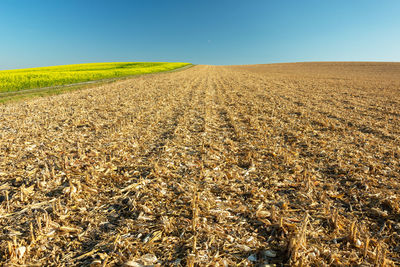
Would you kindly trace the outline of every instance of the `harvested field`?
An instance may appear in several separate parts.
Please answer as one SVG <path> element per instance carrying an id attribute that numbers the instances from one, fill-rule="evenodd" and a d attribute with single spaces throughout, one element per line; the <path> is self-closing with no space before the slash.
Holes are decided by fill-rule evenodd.
<path id="1" fill-rule="evenodd" d="M 4 264 L 54 265 L 131 266 L 155 265 L 164 266 L 253 266 L 283 266 L 397 266 L 400 261 L 400 63 L 296 63 L 246 66 L 196 66 L 184 71 L 139 77 L 96 88 L 0 106 L 0 262 Z"/>

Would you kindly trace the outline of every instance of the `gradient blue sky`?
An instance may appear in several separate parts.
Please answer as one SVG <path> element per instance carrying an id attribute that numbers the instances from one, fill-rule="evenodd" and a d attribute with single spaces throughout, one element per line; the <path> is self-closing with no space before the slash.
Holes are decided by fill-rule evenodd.
<path id="1" fill-rule="evenodd" d="M 279 0 L 273 1 L 261 0 L 120 0 L 0 0 L 0 69 L 5 69 L 93 62 L 138 61 L 168 61 L 218 65 L 310 61 L 400 61 L 400 0 Z"/>

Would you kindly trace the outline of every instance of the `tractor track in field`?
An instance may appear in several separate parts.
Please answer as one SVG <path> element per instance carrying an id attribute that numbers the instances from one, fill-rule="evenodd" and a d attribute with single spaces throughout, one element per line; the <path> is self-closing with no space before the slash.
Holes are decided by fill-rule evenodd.
<path id="1" fill-rule="evenodd" d="M 64 266 L 71 265 L 118 266 L 217 266 L 262 266 L 266 264 L 289 266 L 395 266 L 400 264 L 400 161 L 399 135 L 400 82 L 396 64 L 382 65 L 388 72 L 382 76 L 374 75 L 373 67 L 366 69 L 357 63 L 303 64 L 248 66 L 195 66 L 182 71 L 141 76 L 84 90 L 0 106 L 0 263 L 7 265 L 14 264 Z"/>

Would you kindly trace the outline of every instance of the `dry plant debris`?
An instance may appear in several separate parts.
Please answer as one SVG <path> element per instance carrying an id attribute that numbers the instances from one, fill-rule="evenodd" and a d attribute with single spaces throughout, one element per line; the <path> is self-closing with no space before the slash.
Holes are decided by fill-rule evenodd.
<path id="1" fill-rule="evenodd" d="M 198 66 L 179 72 L 139 77 L 87 90 L 0 106 L 0 262 L 4 265 L 166 266 L 396 266 L 400 263 L 400 63 L 303 63 L 244 66 Z"/>

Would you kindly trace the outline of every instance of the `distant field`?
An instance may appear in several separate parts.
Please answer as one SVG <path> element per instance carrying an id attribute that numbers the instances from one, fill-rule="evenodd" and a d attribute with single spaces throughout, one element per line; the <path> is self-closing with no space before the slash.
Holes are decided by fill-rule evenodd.
<path id="1" fill-rule="evenodd" d="M 64 85 L 88 81 L 92 81 L 109 78 L 128 76 L 132 75 L 153 73 L 172 70 L 188 65 L 190 63 L 176 63 L 154 62 L 118 62 L 114 63 L 99 63 L 81 64 L 22 69 L 0 71 L 0 92 L 8 92 L 17 91 L 35 88 L 39 88 Z"/>

